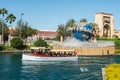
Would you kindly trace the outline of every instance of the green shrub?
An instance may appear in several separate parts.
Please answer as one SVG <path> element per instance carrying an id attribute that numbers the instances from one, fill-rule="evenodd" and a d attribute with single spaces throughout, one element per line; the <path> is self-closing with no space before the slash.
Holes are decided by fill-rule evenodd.
<path id="1" fill-rule="evenodd" d="M 33 44 L 37 47 L 48 47 L 48 45 L 46 41 L 41 39 L 38 40 Z"/>
<path id="2" fill-rule="evenodd" d="M 10 46 L 4 46 L 4 49 L 7 50 L 13 50 L 14 48 Z"/>
<path id="3" fill-rule="evenodd" d="M 0 45 L 0 51 L 3 51 L 4 50 L 4 46 Z"/>
<path id="4" fill-rule="evenodd" d="M 21 50 L 25 49 L 26 47 L 26 45 L 23 45 L 23 40 L 19 38 L 13 38 L 11 41 L 11 46 L 16 49 Z"/>
<path id="5" fill-rule="evenodd" d="M 114 42 L 116 47 L 120 47 L 120 39 L 115 39 Z"/>

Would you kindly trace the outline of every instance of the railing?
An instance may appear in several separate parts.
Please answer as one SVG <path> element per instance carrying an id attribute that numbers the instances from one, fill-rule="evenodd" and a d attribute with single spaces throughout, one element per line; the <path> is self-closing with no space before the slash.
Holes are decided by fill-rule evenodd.
<path id="1" fill-rule="evenodd" d="M 105 80 L 106 80 L 105 72 L 105 68 L 102 68 L 102 79 Z"/>

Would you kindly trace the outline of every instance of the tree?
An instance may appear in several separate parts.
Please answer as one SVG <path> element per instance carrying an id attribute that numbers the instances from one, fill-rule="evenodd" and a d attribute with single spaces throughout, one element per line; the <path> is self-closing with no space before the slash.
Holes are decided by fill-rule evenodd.
<path id="1" fill-rule="evenodd" d="M 84 18 L 79 21 L 80 22 L 80 26 L 83 26 L 87 24 L 87 19 Z"/>
<path id="2" fill-rule="evenodd" d="M 3 24 L 1 19 L 0 22 L 0 34 L 2 34 L 2 23 L 4 26 L 3 27 L 4 37 L 3 35 L 3 40 L 4 42 L 8 40 L 8 28 L 6 24 L 5 23 L 4 21 Z"/>
<path id="3" fill-rule="evenodd" d="M 115 39 L 114 44 L 115 42 L 115 47 L 118 48 L 120 48 L 120 39 Z"/>
<path id="4" fill-rule="evenodd" d="M 3 51 L 4 50 L 4 46 L 2 45 L 0 45 L 0 51 Z"/>
<path id="5" fill-rule="evenodd" d="M 30 27 L 27 22 L 21 22 L 21 21 L 20 19 L 17 23 L 17 25 L 15 35 L 16 36 L 18 37 L 20 34 L 20 26 L 21 28 L 21 38 L 24 39 L 28 37 L 28 36 L 32 36 L 32 35 L 36 34 L 37 30 L 32 28 L 31 29 L 31 25 Z"/>
<path id="6" fill-rule="evenodd" d="M 87 19 L 83 18 L 79 21 L 82 22 L 83 22 L 87 23 Z"/>
<path id="7" fill-rule="evenodd" d="M 10 32 L 10 36 L 9 37 L 11 41 L 11 35 L 13 35 L 12 32 L 12 24 L 16 19 L 16 18 L 13 14 L 9 14 L 6 18 L 5 20 L 10 23 L 11 27 Z M 10 41 L 9 42 L 10 44 Z"/>
<path id="8" fill-rule="evenodd" d="M 0 9 L 0 14 L 1 14 L 3 18 L 2 19 L 2 43 L 4 43 L 4 18 L 5 14 L 9 13 L 8 12 L 5 8 L 1 8 L 3 9 Z"/>
<path id="9" fill-rule="evenodd" d="M 47 42 L 41 39 L 38 40 L 33 44 L 37 47 L 48 47 L 48 46 Z"/>
<path id="10" fill-rule="evenodd" d="M 88 23 L 93 27 L 93 31 L 94 35 L 96 35 L 97 36 L 99 32 L 98 24 L 94 23 Z"/>
<path id="11" fill-rule="evenodd" d="M 73 28 L 74 28 L 76 24 L 75 25 L 76 21 L 73 19 L 69 19 L 66 24 L 67 36 L 69 36 L 73 37 L 73 33 L 72 35 Z"/>
<path id="12" fill-rule="evenodd" d="M 25 49 L 26 47 L 26 46 L 22 44 L 24 43 L 22 39 L 18 38 L 14 38 L 9 42 L 11 42 L 11 46 L 16 49 L 21 50 Z"/>
<path id="13" fill-rule="evenodd" d="M 96 39 L 99 35 L 99 31 L 98 24 L 94 23 L 89 23 L 93 28 L 94 41 L 96 41 Z"/>
<path id="14" fill-rule="evenodd" d="M 58 24 L 57 34 L 58 32 L 57 37 L 57 38 L 59 41 L 62 35 L 64 41 L 65 38 L 67 33 L 65 32 L 67 32 L 64 24 L 60 24 L 59 26 Z"/>
<path id="15" fill-rule="evenodd" d="M 94 32 L 95 31 L 99 30 L 98 25 L 99 24 L 93 23 L 89 23 L 93 28 Z"/>

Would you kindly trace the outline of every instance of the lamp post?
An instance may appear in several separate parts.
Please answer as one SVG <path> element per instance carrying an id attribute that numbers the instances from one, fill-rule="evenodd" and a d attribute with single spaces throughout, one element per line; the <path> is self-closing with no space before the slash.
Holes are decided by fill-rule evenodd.
<path id="1" fill-rule="evenodd" d="M 2 26 L 2 30 L 1 33 L 2 31 L 1 36 L 0 43 L 3 44 L 3 21 L 1 17 L 0 20 L 2 21 L 2 25 L 1 28 Z"/>
<path id="2" fill-rule="evenodd" d="M 3 32 L 4 28 L 4 24 L 2 19 L 2 45 L 4 42 L 4 30 Z"/>
<path id="3" fill-rule="evenodd" d="M 22 22 L 22 16 L 25 14 L 21 13 L 20 25 L 20 31 L 19 36 L 21 39 L 21 34 Z"/>

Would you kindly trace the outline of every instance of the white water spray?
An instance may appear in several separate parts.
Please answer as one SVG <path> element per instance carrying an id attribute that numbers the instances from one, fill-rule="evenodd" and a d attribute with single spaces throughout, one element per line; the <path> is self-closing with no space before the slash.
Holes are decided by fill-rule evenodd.
<path id="1" fill-rule="evenodd" d="M 98 41 L 95 43 L 92 41 L 81 41 L 75 38 L 68 38 L 62 42 L 56 43 L 57 44 L 61 45 L 62 46 L 75 47 L 101 47 L 114 46 L 114 42 L 112 41 Z"/>

